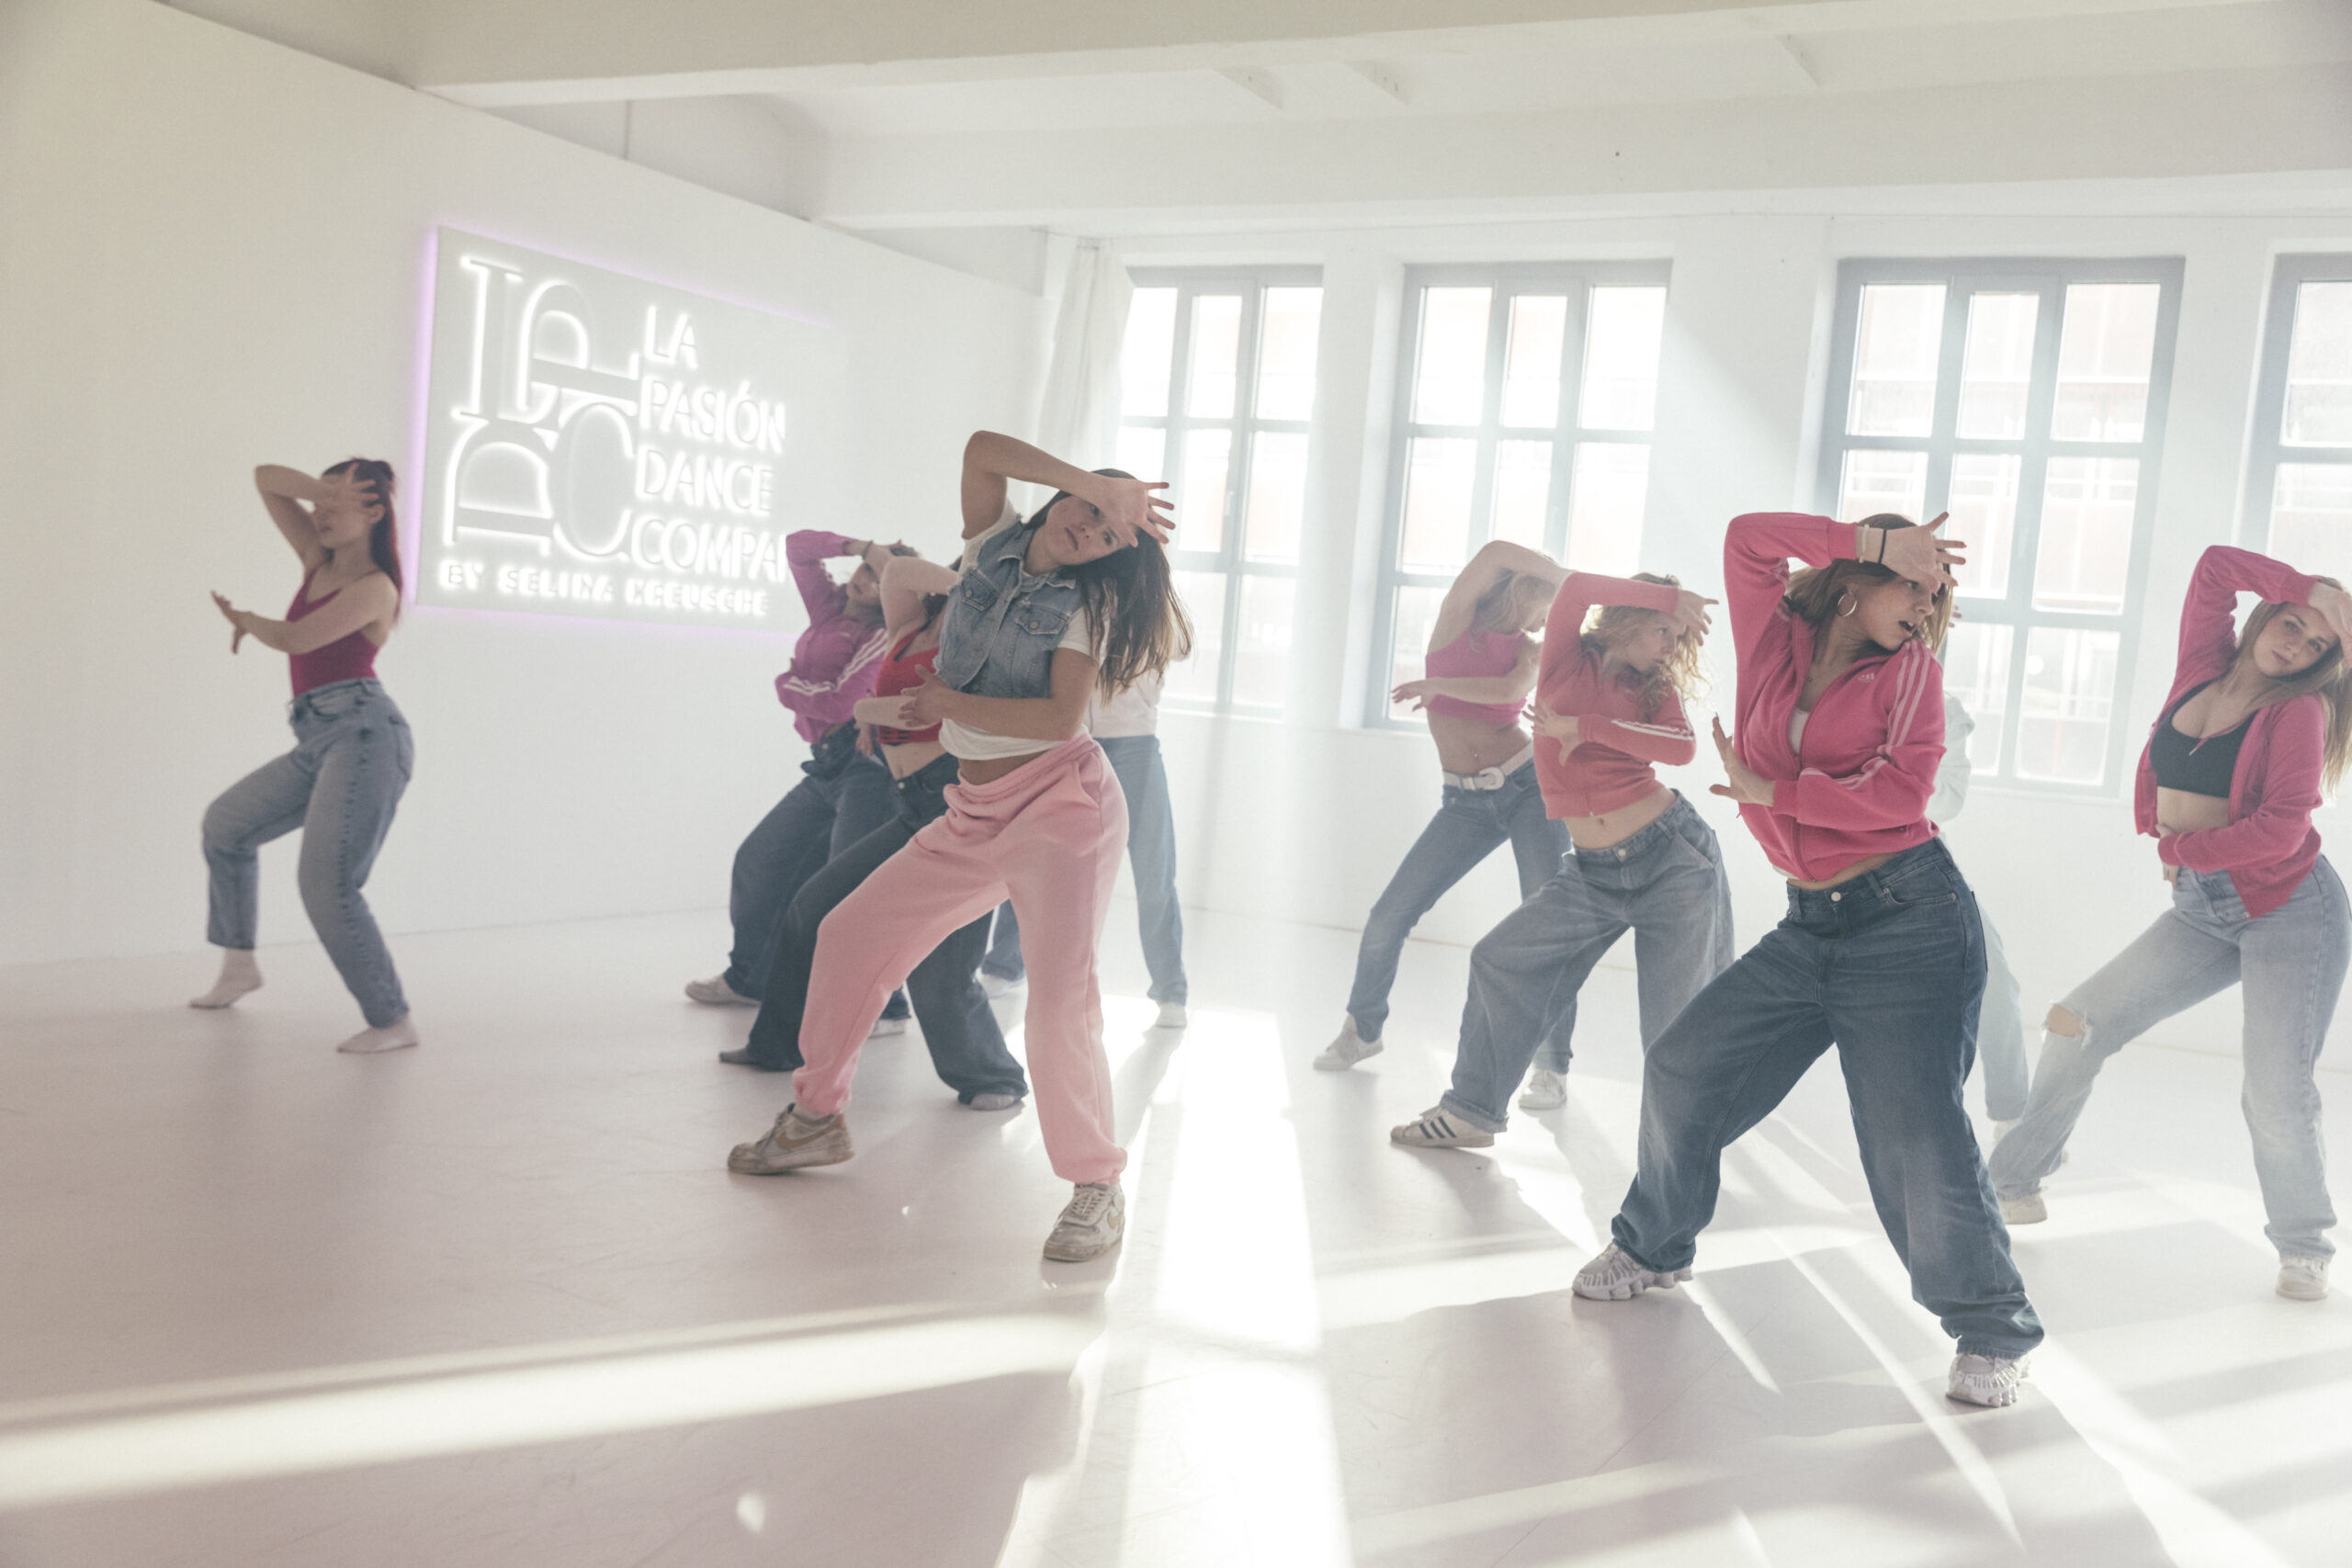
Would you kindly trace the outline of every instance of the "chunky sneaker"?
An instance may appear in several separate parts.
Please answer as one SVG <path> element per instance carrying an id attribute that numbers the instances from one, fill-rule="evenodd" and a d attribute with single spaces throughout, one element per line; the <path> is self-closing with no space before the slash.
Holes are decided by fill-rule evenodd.
<path id="1" fill-rule="evenodd" d="M 964 1104 L 975 1111 L 999 1111 L 1015 1108 L 1022 1103 L 1022 1096 L 1002 1092 L 985 1092 L 975 1095 Z"/>
<path id="2" fill-rule="evenodd" d="M 1492 1134 L 1471 1126 L 1439 1108 L 1433 1108 L 1413 1122 L 1392 1128 L 1390 1135 L 1393 1144 L 1409 1147 L 1449 1148 L 1478 1148 L 1491 1146 L 1495 1141 Z"/>
<path id="3" fill-rule="evenodd" d="M 1558 1109 L 1564 1105 L 1566 1098 L 1566 1081 L 1564 1074 L 1537 1066 L 1532 1070 L 1518 1101 L 1519 1108 L 1531 1111 L 1542 1111 Z"/>
<path id="4" fill-rule="evenodd" d="M 1604 1251 L 1587 1263 L 1577 1274 L 1572 1288 L 1577 1295 L 1589 1300 L 1624 1301 L 1651 1288 L 1672 1289 L 1677 1283 L 1692 1278 L 1689 1268 L 1662 1272 L 1645 1268 L 1612 1242 Z"/>
<path id="5" fill-rule="evenodd" d="M 1947 1395 L 1951 1400 L 1988 1407 L 2007 1406 L 2017 1402 L 2026 1369 L 2022 1359 L 1957 1354 L 1949 1373 Z"/>
<path id="6" fill-rule="evenodd" d="M 847 1161 L 854 1152 L 843 1117 L 838 1113 L 822 1119 L 804 1116 L 794 1104 L 779 1116 L 772 1129 L 757 1142 L 737 1145 L 729 1156 L 728 1168 L 735 1173 L 763 1175 Z"/>
<path id="7" fill-rule="evenodd" d="M 2041 1192 L 2037 1191 L 2018 1198 L 1999 1200 L 2005 1224 L 2015 1225 L 2042 1223 L 2048 1219 L 2046 1201 Z"/>
<path id="8" fill-rule="evenodd" d="M 1026 987 L 1025 976 L 1005 976 L 983 970 L 980 976 L 980 984 L 986 997 L 992 999 L 1009 995 Z"/>
<path id="9" fill-rule="evenodd" d="M 1189 1027 L 1189 1013 L 1185 1003 L 1171 1001 L 1160 1003 L 1152 1027 L 1156 1029 L 1182 1030 Z"/>
<path id="10" fill-rule="evenodd" d="M 2328 1293 L 2327 1273 L 2330 1258 L 2319 1256 L 2283 1256 L 2276 1287 L 2280 1296 L 2297 1300 L 2312 1301 L 2324 1299 Z"/>
<path id="11" fill-rule="evenodd" d="M 1045 1245 L 1042 1255 L 1048 1260 L 1069 1262 L 1088 1261 L 1103 1254 L 1120 1243 L 1124 1233 L 1125 1202 L 1123 1191 L 1115 1182 L 1079 1184 Z"/>
<path id="12" fill-rule="evenodd" d="M 707 1006 L 738 1006 L 756 1008 L 759 1004 L 758 998 L 747 997 L 734 990 L 722 975 L 688 982 L 684 988 L 690 999 Z"/>
<path id="13" fill-rule="evenodd" d="M 905 1016 L 893 1018 L 883 1014 L 872 1026 L 866 1038 L 870 1040 L 906 1034 L 909 1029 L 909 1021 Z"/>
<path id="14" fill-rule="evenodd" d="M 1351 1014 L 1346 1019 L 1343 1028 L 1328 1047 L 1313 1060 L 1313 1066 L 1319 1070 L 1334 1071 L 1344 1070 L 1379 1053 L 1385 1048 L 1378 1039 L 1367 1041 L 1359 1036 L 1355 1021 Z"/>

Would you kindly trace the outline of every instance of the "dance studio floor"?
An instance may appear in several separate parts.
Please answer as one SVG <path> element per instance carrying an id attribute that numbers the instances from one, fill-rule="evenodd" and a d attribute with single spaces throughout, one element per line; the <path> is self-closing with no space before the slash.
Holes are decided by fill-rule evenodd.
<path id="1" fill-rule="evenodd" d="M 1818 1066 L 1781 1114 L 1735 1149 L 1693 1288 L 1605 1306 L 1568 1292 L 1627 1179 L 1637 1084 L 1629 973 L 1602 970 L 1589 995 L 1571 1102 L 1476 1154 L 1401 1153 L 1385 1136 L 1441 1086 L 1465 953 L 1414 943 L 1385 1056 L 1337 1077 L 1306 1067 L 1338 1021 L 1352 934 L 1195 914 L 1193 1029 L 1152 1035 L 1127 907 L 1106 944 L 1111 1042 L 1132 1158 L 1128 1245 L 1097 1266 L 1043 1265 L 1037 1248 L 1062 1200 L 1029 1115 L 966 1111 L 933 1080 L 913 1035 L 868 1048 L 849 1166 L 778 1179 L 729 1177 L 722 1157 L 780 1106 L 786 1082 L 713 1064 L 749 1016 L 692 1008 L 676 987 L 715 966 L 722 924 L 700 914 L 401 940 L 425 1048 L 374 1060 L 328 1051 L 355 1021 L 316 947 L 263 951 L 271 986 L 226 1016 L 185 1010 L 209 968 L 203 955 L 0 971 L 0 1565 L 416 1568 L 724 1564 L 1473 1568 L 1592 1565 L 2342 1564 L 2352 1521 L 2352 1297 L 2301 1305 L 2275 1298 L 2229 1059 L 2146 1048 L 2114 1063 L 2019 1261 L 2052 1333 L 2021 1407 L 1970 1412 L 1940 1396 L 1950 1344 L 1914 1306 L 1866 1203 L 1834 1066 Z M 2334 1145 L 2352 1150 L 2352 1075 L 2326 1072 Z"/>

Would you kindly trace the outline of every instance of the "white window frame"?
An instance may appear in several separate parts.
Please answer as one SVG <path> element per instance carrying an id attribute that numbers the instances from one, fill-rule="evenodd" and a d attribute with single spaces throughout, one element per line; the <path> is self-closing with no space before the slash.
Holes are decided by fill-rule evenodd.
<path id="1" fill-rule="evenodd" d="M 1408 587 L 1448 588 L 1456 575 L 1407 570 L 1401 564 L 1407 473 L 1415 437 L 1473 437 L 1478 441 L 1467 548 L 1471 554 L 1494 536 L 1492 497 L 1496 442 L 1502 439 L 1541 439 L 1544 427 L 1502 425 L 1502 400 L 1513 295 L 1566 295 L 1582 304 L 1566 312 L 1556 423 L 1547 430 L 1555 450 L 1542 548 L 1557 560 L 1566 547 L 1575 455 L 1580 445 L 1611 442 L 1657 446 L 1656 420 L 1645 430 L 1586 429 L 1580 423 L 1584 355 L 1593 288 L 1614 286 L 1670 288 L 1670 261 L 1418 265 L 1407 268 L 1372 645 L 1374 665 L 1366 693 L 1366 728 L 1406 730 L 1424 728 L 1420 718 L 1393 716 L 1389 701 L 1398 590 Z M 1422 423 L 1412 419 L 1425 299 L 1430 288 L 1488 287 L 1496 293 L 1488 313 L 1484 421 L 1476 425 Z"/>
<path id="2" fill-rule="evenodd" d="M 1984 781 L 1988 788 L 2045 795 L 2113 798 L 2127 781 L 2132 683 L 2146 606 L 2144 593 L 2185 265 L 2178 256 L 2122 259 L 1849 259 L 1840 264 L 1817 483 L 1817 510 L 1827 515 L 1838 508 L 1845 453 L 1860 448 L 1928 452 L 1923 523 L 1947 508 L 1953 456 L 1976 453 L 2021 455 L 2008 592 L 2000 599 L 1963 592 L 1957 606 L 1966 621 L 2013 627 L 1997 775 Z M 2057 440 L 2051 435 L 2066 288 L 2097 284 L 2156 284 L 2160 288 L 2143 436 L 2138 443 Z M 2114 615 L 2036 609 L 2032 598 L 2047 464 L 2053 457 L 2137 458 L 2139 475 L 2122 611 Z M 2030 631 L 2038 627 L 2116 632 L 2120 638 L 2107 749 L 2098 783 L 2087 784 L 2019 777 L 2014 770 Z M 1942 283 L 1947 290 L 1931 429 L 1926 437 L 1848 434 L 1861 291 L 1867 285 Z M 2039 295 L 2024 435 L 2015 440 L 1958 437 L 1956 433 L 1970 298 L 1979 292 Z"/>
<path id="3" fill-rule="evenodd" d="M 1138 478 L 1163 478 L 1181 487 L 1184 438 L 1193 428 L 1229 429 L 1234 434 L 1227 474 L 1221 547 L 1215 552 L 1170 547 L 1170 567 L 1180 571 L 1218 574 L 1226 580 L 1221 626 L 1214 629 L 1219 666 L 1214 702 L 1167 694 L 1165 705 L 1183 711 L 1269 715 L 1280 712 L 1280 705 L 1236 705 L 1234 680 L 1246 577 L 1298 578 L 1298 565 L 1250 560 L 1245 550 L 1246 506 L 1257 434 L 1287 432 L 1307 435 L 1310 476 L 1315 455 L 1311 419 L 1261 419 L 1256 411 L 1265 290 L 1273 288 L 1322 288 L 1322 268 L 1312 265 L 1186 268 L 1137 268 L 1129 273 L 1135 288 L 1174 288 L 1177 291 L 1166 414 L 1154 416 L 1122 414 L 1121 426 L 1165 430 L 1164 473 Z M 1187 412 L 1193 300 L 1201 295 L 1224 296 L 1237 293 L 1244 299 L 1236 359 L 1235 405 L 1231 418 L 1197 417 Z M 1302 556 L 1312 534 L 1311 518 L 1302 531 Z"/>
<path id="4" fill-rule="evenodd" d="M 2352 252 L 2337 254 L 2281 254 L 2276 261 L 2260 354 L 2246 467 L 2243 536 L 2253 548 L 2272 551 L 2277 471 L 2282 463 L 2352 465 L 2352 447 L 2290 445 L 2282 437 L 2287 375 L 2300 286 L 2306 282 L 2352 282 Z"/>

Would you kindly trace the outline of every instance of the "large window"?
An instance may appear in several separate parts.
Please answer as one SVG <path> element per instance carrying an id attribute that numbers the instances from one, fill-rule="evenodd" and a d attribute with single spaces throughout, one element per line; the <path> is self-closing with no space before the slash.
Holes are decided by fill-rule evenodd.
<path id="1" fill-rule="evenodd" d="M 1140 477 L 1170 479 L 1175 516 L 1172 565 L 1194 629 L 1194 655 L 1170 670 L 1165 691 L 1172 704 L 1228 711 L 1278 712 L 1283 703 L 1306 502 L 1322 291 L 1315 268 L 1259 268 L 1175 272 L 1138 271 L 1122 356 L 1123 410 L 1116 465 Z"/>
<path id="2" fill-rule="evenodd" d="M 1841 269 L 1820 484 L 1821 504 L 1843 521 L 1887 511 L 1922 521 L 1949 510 L 1948 535 L 1970 545 L 1960 578 L 1959 620 L 1945 650 L 1945 687 L 1967 704 L 1977 724 L 1969 747 L 1976 775 L 2064 794 L 2110 790 L 2121 776 L 2128 675 L 2145 611 L 2142 594 L 2182 269 L 2177 259 L 2117 262 L 1846 262 Z"/>
<path id="3" fill-rule="evenodd" d="M 1408 274 L 1374 642 L 1376 663 L 1367 720 L 1376 726 L 1415 722 L 1387 702 L 1394 685 L 1419 675 L 1429 633 L 1446 589 L 1478 546 L 1497 537 L 1526 545 L 1582 569 L 1623 576 L 1636 569 L 1646 495 L 1668 272 L 1662 263 L 1414 268 Z"/>
<path id="4" fill-rule="evenodd" d="M 2267 320 L 2250 450 L 2246 505 L 2249 540 L 2302 570 L 2352 582 L 2352 254 L 2284 256 L 2278 262 Z"/>

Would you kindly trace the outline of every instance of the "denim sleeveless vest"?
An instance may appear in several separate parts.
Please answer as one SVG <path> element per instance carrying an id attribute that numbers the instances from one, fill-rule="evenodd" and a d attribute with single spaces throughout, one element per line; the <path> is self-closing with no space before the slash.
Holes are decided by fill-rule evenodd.
<path id="1" fill-rule="evenodd" d="M 989 697 L 1035 698 L 1051 694 L 1051 657 L 1082 603 L 1080 587 L 1062 570 L 1037 577 L 1024 577 L 1022 563 L 1035 529 L 1029 525 L 1010 525 L 984 541 L 974 565 L 962 575 L 948 599 L 935 668 L 940 680 L 956 690 Z"/>

